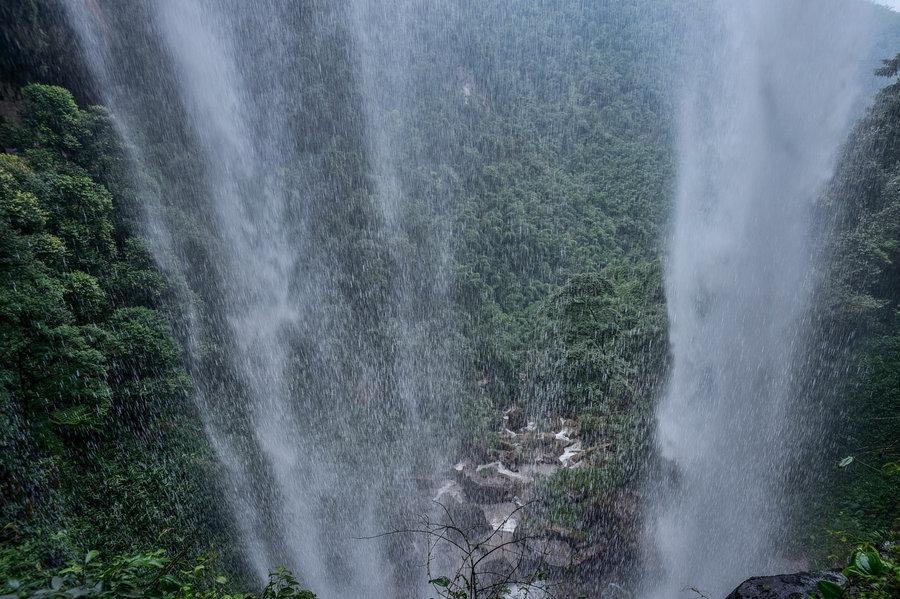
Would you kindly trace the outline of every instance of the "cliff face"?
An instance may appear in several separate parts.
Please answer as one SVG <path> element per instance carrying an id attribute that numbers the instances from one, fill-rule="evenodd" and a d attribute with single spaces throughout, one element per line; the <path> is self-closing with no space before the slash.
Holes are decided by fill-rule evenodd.
<path id="1" fill-rule="evenodd" d="M 80 105 L 97 104 L 101 96 L 97 93 L 73 31 L 67 25 L 60 9 L 59 0 L 7 0 L 0 5 L 0 79 L 3 83 L 2 90 L 3 100 L 13 99 L 7 92 L 31 83 L 42 83 L 59 85 L 70 90 Z"/>

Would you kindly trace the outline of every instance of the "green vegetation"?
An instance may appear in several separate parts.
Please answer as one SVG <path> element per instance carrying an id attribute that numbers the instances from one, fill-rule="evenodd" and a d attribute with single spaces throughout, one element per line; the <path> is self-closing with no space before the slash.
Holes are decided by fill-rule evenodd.
<path id="1" fill-rule="evenodd" d="M 839 599 L 843 597 L 858 597 L 862 599 L 890 599 L 900 596 L 900 551 L 895 543 L 884 547 L 885 554 L 879 552 L 878 548 L 868 545 L 860 545 L 851 553 L 848 565 L 841 571 L 848 581 L 842 586 L 830 581 L 819 581 L 818 586 L 819 592 L 824 599 Z"/>
<path id="2" fill-rule="evenodd" d="M 301 193 L 315 228 L 293 232 L 308 243 L 309 257 L 292 282 L 320 269 L 336 273 L 322 301 L 324 317 L 349 322 L 333 362 L 327 362 L 297 333 L 288 381 L 311 433 L 344 438 L 349 461 L 357 444 L 402 436 L 394 425 L 407 408 L 397 393 L 396 365 L 402 351 L 436 382 L 423 408 L 463 426 L 429 441 L 477 452 L 491 445 L 502 409 L 518 404 L 532 417 L 575 419 L 584 444 L 603 446 L 603 458 L 538 481 L 539 515 L 583 534 L 612 534 L 597 523 L 637 531 L 634 489 L 649 454 L 652 403 L 666 374 L 668 352 L 660 252 L 674 179 L 670 55 L 690 14 L 684 2 L 554 2 L 434 2 L 405 96 L 391 114 L 403 143 L 395 159 L 403 224 L 390 228 L 378 203 L 379 183 L 364 149 L 366 132 L 342 10 L 308 0 L 317 17 L 301 21 L 284 54 L 299 79 L 286 107 L 263 72 L 250 100 L 270 110 L 288 111 L 297 147 L 282 149 L 272 179 L 290 199 Z M 0 6 L 0 19 L 16 32 L 0 40 L 0 83 L 13 87 L 2 107 L 0 192 L 0 580 L 20 581 L 4 591 L 22 598 L 82 596 L 235 599 L 210 562 L 194 563 L 146 549 L 163 544 L 170 553 L 229 540 L 214 510 L 219 475 L 191 398 L 198 392 L 215 400 L 228 431 L 241 429 L 248 393 L 227 357 L 235 348 L 221 308 L 225 296 L 214 259 L 223 251 L 207 218 L 212 199 L 198 185 L 203 169 L 194 147 L 170 132 L 187 130 L 166 91 L 173 86 L 145 29 L 152 20 L 110 10 L 110 25 L 143 42 L 132 65 L 149 90 L 135 113 L 174 122 L 165 132 L 153 122 L 136 122 L 146 161 L 132 165 L 103 107 L 79 108 L 65 88 L 27 83 L 37 80 L 80 84 L 76 97 L 91 97 L 73 42 L 45 2 L 15 0 Z M 821 204 L 822 228 L 832 231 L 827 252 L 837 257 L 821 295 L 815 348 L 847 348 L 841 355 L 822 354 L 810 395 L 829 396 L 828 413 L 843 414 L 822 461 L 855 460 L 830 476 L 807 547 L 820 548 L 822 526 L 853 542 L 897 534 L 900 490 L 897 413 L 900 402 L 900 82 L 886 87 L 850 137 L 840 169 Z M 172 233 L 172 253 L 191 257 L 182 272 L 161 274 L 137 227 L 140 186 L 151 188 L 161 218 Z M 177 337 L 189 301 L 202 330 L 196 355 L 186 356 Z M 285 571 L 275 576 L 261 599 L 311 599 Z M 416 310 L 397 301 L 401 293 L 443 301 L 441 310 Z M 335 412 L 370 432 L 332 425 Z M 887 64 L 881 75 L 897 77 L 900 56 Z M 310 381 L 309 371 L 333 372 L 329 380 Z M 311 409 L 324 397 L 334 411 Z M 117 556 L 104 563 L 90 549 Z M 856 565 L 857 583 L 872 574 Z"/>
<path id="3" fill-rule="evenodd" d="M 597 442 L 615 440 L 614 454 L 621 458 L 645 452 L 651 400 L 667 354 L 659 250 L 672 180 L 667 54 L 682 24 L 675 3 L 661 3 L 650 12 L 641 1 L 506 7 L 480 3 L 435 2 L 423 38 L 454 48 L 449 54 L 425 46 L 408 76 L 413 93 L 400 104 L 397 119 L 403 149 L 395 161 L 404 207 L 401 227 L 387 228 L 378 200 L 379 183 L 371 172 L 347 33 L 341 30 L 341 9 L 310 1 L 313 10 L 339 18 L 300 20 L 284 54 L 299 78 L 289 107 L 276 102 L 263 79 L 251 101 L 274 110 L 291 110 L 290 133 L 299 143 L 278 157 L 276 185 L 303 189 L 317 226 L 309 234 L 309 267 L 336 273 L 326 306 L 329 316 L 352 323 L 335 345 L 348 350 L 328 364 L 297 335 L 291 382 L 311 431 L 346 437 L 348 459 L 360 440 L 352 428 L 329 426 L 330 415 L 310 404 L 327 396 L 337 412 L 370 426 L 372 439 L 395 439 L 404 406 L 394 391 L 398 351 L 414 356 L 416 371 L 453 370 L 422 409 L 454 419 L 460 403 L 464 430 L 432 438 L 449 446 L 459 439 L 465 449 L 490 445 L 501 409 L 517 403 L 538 418 L 563 415 L 593 422 Z M 51 462 L 20 462 L 20 477 L 63 473 L 35 506 L 33 521 L 21 510 L 2 515 L 15 525 L 5 563 L 54 565 L 97 546 L 109 553 L 151 547 L 160 532 L 171 551 L 195 537 L 204 545 L 218 533 L 202 507 L 216 487 L 202 476 L 213 467 L 197 421 L 174 416 L 192 412 L 192 384 L 230 416 L 224 430 L 240 429 L 248 394 L 227 358 L 235 350 L 221 310 L 223 293 L 214 258 L 223 252 L 207 218 L 213 199 L 197 183 L 204 172 L 195 147 L 151 122 L 137 122 L 144 163 L 130 166 L 102 108 L 79 109 L 60 87 L 23 87 L 20 125 L 6 124 L 3 146 L 16 151 L 7 170 L 25 172 L 15 184 L 36 199 L 10 202 L 8 223 L 19 237 L 33 236 L 30 264 L 39 262 L 59 297 L 55 304 L 36 297 L 41 306 L 62 305 L 68 314 L 51 322 L 56 335 L 69 335 L 50 379 L 43 370 L 29 375 L 39 384 L 63 384 L 68 395 L 54 399 L 41 430 L 74 432 L 51 451 L 27 438 L 8 450 L 12 456 L 25 447 Z M 157 63 L 165 53 L 154 47 L 138 2 L 124 11 L 108 11 L 109 25 L 136 41 L 132 69 L 147 87 L 134 114 L 155 119 L 173 86 Z M 162 277 L 137 235 L 140 203 L 150 201 L 172 234 L 172 254 L 190 256 L 180 281 Z M 13 84 L 42 78 L 76 54 L 71 37 L 63 35 L 26 60 L 9 64 Z M 42 1 L 4 6 L 15 28 L 8 39 L 43 39 L 62 26 Z M 186 295 L 202 330 L 196 355 L 184 356 L 167 327 L 181 323 Z M 398 304 L 398 288 L 419 298 L 437 293 L 432 278 L 446 272 L 447 309 L 417 313 Z M 36 364 L 63 345 L 56 337 L 23 356 L 22 363 Z M 50 206 L 47 193 L 26 182 L 52 178 L 60 201 Z M 184 115 L 173 109 L 166 117 L 169 131 L 178 131 Z M 334 371 L 332 380 L 312 381 L 306 372 Z M 464 102 L 460 89 L 468 81 L 474 95 Z M 100 490 L 108 480 L 120 481 L 114 493 Z M 447 231 L 446 247 L 437 242 L 433 230 Z M 22 297 L 40 283 L 15 286 Z M 136 198 L 139 186 L 149 188 L 152 198 Z M 150 504 L 145 513 L 133 514 L 125 508 Z M 418 345 L 402 348 L 397 340 L 412 337 Z M 71 513 L 80 505 L 91 505 L 90 514 Z M 94 514 L 91 493 L 103 496 Z M 80 81 L 79 98 L 92 91 Z"/>
<path id="4" fill-rule="evenodd" d="M 824 396 L 834 398 L 828 408 L 842 417 L 826 454 L 835 464 L 846 455 L 854 459 L 831 472 L 825 497 L 819 504 L 820 525 L 831 531 L 831 538 L 854 544 L 876 538 L 894 539 L 900 530 L 900 477 L 891 475 L 893 465 L 900 461 L 898 414 L 900 405 L 900 220 L 900 82 L 894 80 L 876 95 L 875 102 L 851 133 L 838 171 L 822 202 L 822 212 L 832 215 L 834 231 L 827 252 L 834 257 L 829 276 L 820 296 L 819 348 L 844 347 L 847 353 L 820 352 L 818 391 Z M 900 55 L 877 72 L 880 76 L 896 78 L 900 70 Z"/>
<path id="5" fill-rule="evenodd" d="M 260 594 L 230 592 L 229 580 L 222 574 L 216 553 L 190 560 L 183 552 L 170 559 L 163 550 L 139 554 L 116 555 L 106 564 L 99 551 L 91 550 L 81 559 L 69 563 L 57 572 L 33 571 L 24 578 L 7 579 L 0 589 L 5 599 L 118 599 L 133 598 L 156 599 L 316 599 L 316 595 L 302 588 L 291 572 L 282 568 L 270 574 L 268 583 Z"/>
<path id="6" fill-rule="evenodd" d="M 550 296 L 542 307 L 539 320 L 540 330 L 536 331 L 530 346 L 546 348 L 542 353 L 531 353 L 527 372 L 532 373 L 531 402 L 534 410 L 556 410 L 569 417 L 590 413 L 638 413 L 654 394 L 657 379 L 663 371 L 666 354 L 666 323 L 659 268 L 654 264 L 646 264 L 606 269 L 602 272 L 574 276 Z"/>
<path id="7" fill-rule="evenodd" d="M 191 382 L 183 369 L 180 349 L 163 314 L 154 309 L 168 290 L 141 241 L 115 228 L 115 190 L 124 175 L 114 169 L 122 154 L 103 109 L 80 110 L 66 89 L 32 84 L 22 90 L 22 126 L 4 126 L 3 145 L 19 153 L 0 155 L 0 461 L 0 519 L 4 525 L 0 547 L 0 579 L 14 578 L 38 564 L 48 567 L 98 546 L 107 551 L 130 551 L 163 535 L 166 543 L 176 547 L 187 542 L 206 518 L 201 503 L 208 487 L 203 474 L 209 456 L 198 422 L 183 415 L 192 413 Z"/>

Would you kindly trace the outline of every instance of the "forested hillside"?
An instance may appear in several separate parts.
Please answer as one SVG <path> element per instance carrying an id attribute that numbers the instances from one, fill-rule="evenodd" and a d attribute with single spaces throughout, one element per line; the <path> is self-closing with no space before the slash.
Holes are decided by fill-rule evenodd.
<path id="1" fill-rule="evenodd" d="M 283 386 L 303 429 L 305 458 L 322 460 L 336 481 L 309 511 L 363 537 L 348 513 L 382 509 L 364 502 L 405 492 L 385 463 L 406 460 L 413 489 L 425 488 L 433 463 L 499 463 L 511 446 L 503 428 L 566 426 L 587 448 L 578 469 L 561 469 L 535 483 L 535 519 L 558 535 L 594 548 L 619 535 L 600 564 L 575 576 L 636 578 L 644 479 L 662 469 L 653 445 L 654 405 L 664 387 L 670 361 L 663 280 L 676 174 L 677 76 L 685 37 L 709 7 L 707 1 L 529 2 L 438 1 L 412 10 L 418 30 L 392 29 L 393 12 L 369 8 L 389 33 L 408 36 L 405 56 L 352 32 L 353 4 L 306 0 L 293 7 L 254 11 L 240 4 L 241 68 L 253 74 L 237 99 L 260 109 L 251 122 L 265 133 L 233 164 L 219 164 L 179 87 L 175 58 L 160 42 L 146 2 L 86 2 L 92 25 L 107 33 L 108 59 L 127 56 L 101 75 L 57 0 L 7 0 L 0 8 L 0 479 L 0 584 L 0 592 L 23 596 L 48 583 L 67 562 L 101 551 L 112 581 L 133 566 L 147 571 L 127 583 L 154 596 L 227 593 L 224 580 L 196 569 L 182 572 L 192 583 L 167 578 L 199 555 L 210 573 L 223 566 L 247 589 L 257 583 L 239 530 L 256 527 L 279 538 L 278 521 L 234 518 L 236 501 L 268 509 L 282 499 L 251 430 L 259 419 L 253 385 L 268 382 L 241 374 L 242 359 L 264 363 L 269 354 L 235 334 L 233 288 L 243 283 L 224 258 L 240 252 L 223 237 L 215 179 L 244 167 L 266 183 L 237 194 L 287 197 L 283 234 L 297 251 L 283 286 L 312 306 L 297 319 L 268 315 L 286 355 Z M 816 448 L 823 467 L 798 503 L 815 505 L 798 527 L 797 556 L 826 563 L 829 551 L 843 559 L 849 547 L 827 544 L 896 538 L 900 515 L 900 402 L 900 56 L 878 72 L 891 81 L 847 139 L 837 173 L 817 205 L 816 234 L 826 241 L 807 375 L 811 408 L 835 415 Z M 254 474 L 249 495 L 241 496 L 222 454 L 249 448 L 242 465 Z M 306 598 L 286 573 L 265 591 L 268 599 Z M 339 579 L 342 565 L 324 535 L 312 540 Z M 386 52 L 392 67 L 364 73 L 365 50 Z M 340 480 L 345 466 L 364 482 L 362 490 Z M 286 42 L 275 53 L 258 30 Z M 233 261 L 252 271 L 261 264 L 238 254 Z M 278 220 L 261 208 L 242 217 Z M 117 101 L 121 116 L 99 105 L 106 99 Z M 172 563 L 146 552 L 165 547 Z M 418 409 L 429 418 L 403 420 Z M 285 554 L 277 539 L 270 554 Z"/>
<path id="2" fill-rule="evenodd" d="M 125 551 L 154 540 L 172 547 L 183 547 L 198 526 L 210 528 L 204 503 L 209 483 L 202 475 L 211 456 L 193 413 L 192 385 L 183 368 L 181 350 L 162 311 L 170 291 L 141 241 L 125 232 L 115 210 L 130 192 L 129 169 L 105 109 L 80 110 L 66 89 L 32 84 L 22 89 L 18 115 L 22 122 L 4 124 L 0 187 L 2 242 L 2 396 L 0 403 L 3 540 L 2 577 L 15 578 L 30 571 L 36 563 L 52 564 L 100 546 L 111 552 Z"/>
<path id="3" fill-rule="evenodd" d="M 271 110 L 296 110 L 297 137 L 306 141 L 283 159 L 290 169 L 282 180 L 305 186 L 316 197 L 351 199 L 341 204 L 323 203 L 316 243 L 343 264 L 331 311 L 353 314 L 361 338 L 347 345 L 369 347 L 367 357 L 347 356 L 344 368 L 350 384 L 334 381 L 334 396 L 350 393 L 345 408 L 357 412 L 359 395 L 385 392 L 358 386 L 362 361 L 388 372 L 396 317 L 378 308 L 389 299 L 404 252 L 436 265 L 442 259 L 425 228 L 441 222 L 451 233 L 450 299 L 462 342 L 463 418 L 463 452 L 485 457 L 492 449 L 502 410 L 519 404 L 534 416 L 580 418 L 584 432 L 598 441 L 613 438 L 622 463 L 647 449 L 650 402 L 662 374 L 666 350 L 660 261 L 664 221 L 673 177 L 670 80 L 666 48 L 678 42 L 683 20 L 673 5 L 620 4 L 523 6 L 437 5 L 423 26 L 434 29 L 418 49 L 428 61 L 412 65 L 401 122 L 405 149 L 398 166 L 411 219 L 398 238 L 385 237 L 373 199 L 378 182 L 367 175 L 346 34 L 325 18 L 336 9 L 317 5 L 321 17 L 299 23 L 293 60 L 303 80 L 313 81 L 324 61 L 330 78 L 297 88 L 301 100 L 289 107 L 257 90 Z M 121 460 L 123 488 L 168 489 L 154 505 L 162 514 L 118 528 L 114 537 L 76 533 L 48 495 L 31 501 L 40 516 L 29 521 L 25 498 L 11 503 L 9 522 L 28 521 L 9 546 L 20 555 L 7 563 L 56 562 L 97 547 L 107 551 L 146 547 L 165 531 L 161 541 L 175 550 L 192 538 L 206 545 L 216 532 L 205 515 L 214 485 L 196 482 L 208 471 L 209 449 L 203 445 L 186 366 L 206 397 L 240 398 L 244 393 L 224 358 L 232 349 L 223 327 L 213 258 L 220 253 L 203 212 L 211 201 L 198 186 L 197 149 L 146 122 L 143 133 L 153 150 L 135 175 L 110 126 L 97 115 L 107 147 L 91 152 L 100 137 L 82 123 L 100 110 L 79 111 L 59 88 L 28 88 L 62 99 L 68 121 L 46 108 L 34 107 L 19 85 L 33 80 L 77 85 L 76 96 L 97 102 L 96 82 L 78 79 L 77 43 L 52 3 L 22 3 L 6 5 L 8 126 L 4 143 L 17 163 L 42 173 L 83 168 L 95 193 L 106 199 L 104 217 L 111 246 L 87 265 L 57 264 L 60 279 L 69 280 L 71 268 L 94 280 L 105 303 L 74 322 L 120 332 L 127 314 L 157 334 L 159 351 L 120 365 L 113 348 L 149 346 L 130 340 L 116 344 L 108 336 L 82 341 L 95 362 L 92 382 L 105 393 L 86 414 L 121 416 L 121 426 L 100 426 L 87 459 L 98 482 L 114 476 L 96 465 Z M 173 232 L 174 252 L 193 256 L 183 278 L 167 282 L 135 235 L 148 184 Z M 193 310 L 205 324 L 194 361 L 188 360 L 159 316 L 164 314 L 185 343 L 185 281 L 201 301 Z M 172 84 L 152 62 L 132 64 L 139 76 L 157 82 L 152 95 L 129 99 L 151 115 L 157 106 L 174 106 L 167 94 Z M 630 460 L 629 476 L 606 479 L 606 467 L 561 482 L 574 487 L 634 484 L 638 460 Z M 98 490 L 68 480 L 58 486 L 70 504 L 79 505 Z M 80 437 L 56 450 L 64 469 L 76 467 Z M 144 501 L 112 495 L 99 512 L 114 514 Z M 116 291 L 126 273 L 147 283 L 137 290 Z M 46 535 L 68 529 L 69 545 L 47 545 Z M 185 484 L 184 489 L 140 478 L 146 461 L 148 474 Z M 148 40 L 142 19 L 128 19 L 135 40 Z M 309 411 L 309 427 L 326 424 L 328 413 Z M 442 327 L 442 317 L 424 314 L 423 327 Z M 55 155 L 33 166 L 34 147 Z M 28 452 L 43 450 L 31 437 L 22 437 Z M 52 220 L 34 230 L 59 235 Z M 168 114 L 175 132 L 180 118 L 177 108 Z M 38 132 L 53 125 L 58 129 L 52 139 Z M 455 48 L 451 54 L 436 51 L 443 42 Z M 33 465 L 32 477 L 51 471 Z M 429 294 L 427 279 L 413 284 Z M 127 397 L 132 411 L 115 407 Z M 46 412 L 68 407 L 54 402 Z M 128 371 L 130 385 L 117 382 Z M 144 53 L 162 54 L 149 44 Z"/>
<path id="4" fill-rule="evenodd" d="M 900 56 L 886 62 L 877 74 L 887 79 L 888 85 L 876 94 L 873 104 L 848 137 L 838 172 L 820 202 L 822 217 L 835 229 L 825 252 L 830 258 L 830 273 L 820 294 L 820 329 L 826 344 L 842 353 L 830 356 L 827 369 L 818 376 L 837 387 L 836 402 L 827 405 L 838 421 L 827 455 L 836 461 L 846 458 L 840 471 L 832 475 L 821 504 L 832 519 L 826 523 L 838 538 L 847 537 L 855 541 L 890 537 L 900 524 L 900 478 L 896 474 L 900 457 L 898 415 L 900 408 L 900 322 L 898 318 L 900 282 L 900 134 Z"/>

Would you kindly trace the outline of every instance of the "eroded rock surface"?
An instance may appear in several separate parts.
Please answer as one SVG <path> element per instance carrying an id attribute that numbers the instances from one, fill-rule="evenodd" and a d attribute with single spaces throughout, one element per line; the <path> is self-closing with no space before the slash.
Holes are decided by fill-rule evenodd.
<path id="1" fill-rule="evenodd" d="M 827 580 L 843 585 L 846 580 L 839 571 L 815 571 L 781 575 L 750 578 L 739 585 L 726 599 L 805 599 L 809 596 L 815 596 L 818 581 Z"/>
<path id="2" fill-rule="evenodd" d="M 533 422 L 528 422 L 520 407 L 506 411 L 498 444 L 479 458 L 485 463 L 464 460 L 456 464 L 449 478 L 441 483 L 434 499 L 448 508 L 448 514 L 457 527 L 482 533 L 481 541 L 475 541 L 475 534 L 469 540 L 477 543 L 494 570 L 526 574 L 540 572 L 556 573 L 558 577 L 582 565 L 595 565 L 602 568 L 608 553 L 622 546 L 613 536 L 622 532 L 606 529 L 634 527 L 636 501 L 628 494 L 607 492 L 599 494 L 585 514 L 584 531 L 551 524 L 541 525 L 527 518 L 527 510 L 522 510 L 532 496 L 535 481 L 564 469 L 579 468 L 592 461 L 608 459 L 609 444 L 588 443 L 578 436 L 576 422 L 566 419 L 555 419 L 543 431 Z"/>

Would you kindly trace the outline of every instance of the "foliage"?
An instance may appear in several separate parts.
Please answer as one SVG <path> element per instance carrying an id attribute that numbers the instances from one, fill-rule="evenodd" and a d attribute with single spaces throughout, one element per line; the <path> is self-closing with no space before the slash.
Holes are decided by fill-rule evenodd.
<path id="1" fill-rule="evenodd" d="M 316 599 L 316 595 L 310 591 L 301 589 L 300 584 L 289 570 L 279 566 L 275 572 L 270 573 L 269 582 L 265 588 L 262 595 L 262 599 Z"/>
<path id="2" fill-rule="evenodd" d="M 667 355 L 665 314 L 663 308 L 660 272 L 655 265 L 643 264 L 573 277 L 545 302 L 541 330 L 537 331 L 534 346 L 548 348 L 543 352 L 534 354 L 528 370 L 533 388 L 534 401 L 539 401 L 544 409 L 554 409 L 565 415 L 576 415 L 585 411 L 613 413 L 632 413 L 652 398 Z"/>
<path id="3" fill-rule="evenodd" d="M 550 477 L 539 479 L 534 490 L 535 506 L 530 515 L 540 520 L 551 522 L 579 531 L 589 538 L 596 532 L 592 527 L 604 514 L 610 508 L 614 508 L 616 494 L 626 487 L 625 480 L 619 463 L 606 463 L 598 465 L 589 464 L 575 468 L 560 469 Z"/>
<path id="4" fill-rule="evenodd" d="M 826 191 L 820 207 L 823 222 L 833 228 L 826 252 L 833 257 L 826 281 L 819 295 L 820 321 L 815 324 L 821 338 L 814 346 L 819 355 L 813 367 L 824 375 L 813 379 L 820 400 L 828 397 L 832 411 L 842 414 L 839 434 L 832 438 L 834 444 L 828 448 L 835 462 L 848 455 L 854 459 L 829 473 L 829 492 L 820 505 L 825 527 L 854 542 L 861 542 L 877 531 L 896 530 L 900 516 L 900 478 L 889 476 L 885 464 L 898 463 L 898 410 L 900 406 L 900 296 L 900 148 L 900 82 L 894 81 L 879 91 L 866 116 L 856 124 L 845 145 L 843 157 L 834 179 Z M 895 78 L 898 58 L 886 62 L 877 74 Z"/>
<path id="5" fill-rule="evenodd" d="M 83 117 L 70 92 L 60 87 L 41 85 L 28 85 L 23 90 L 23 95 L 27 108 L 24 118 L 29 132 L 34 139 L 33 144 L 54 149 L 63 152 L 73 152 L 82 148 L 79 139 L 88 133 L 83 125 Z"/>
<path id="6" fill-rule="evenodd" d="M 124 177 L 110 160 L 118 152 L 105 137 L 110 127 L 102 110 L 81 111 L 65 89 L 33 84 L 22 89 L 22 126 L 5 131 L 20 144 L 19 155 L 0 154 L 0 439 L 0 523 L 8 527 L 0 540 L 0 570 L 16 569 L 16 562 L 51 566 L 94 545 L 120 550 L 144 545 L 169 526 L 180 532 L 169 539 L 178 544 L 204 517 L 201 487 L 209 451 L 199 444 L 200 425 L 182 416 L 190 409 L 191 382 L 181 364 L 181 351 L 165 318 L 155 310 L 166 287 L 139 241 L 116 229 L 116 197 L 100 180 L 105 179 L 114 190 Z"/>
<path id="7" fill-rule="evenodd" d="M 838 599 L 849 596 L 865 599 L 890 599 L 900 596 L 900 551 L 895 543 L 888 543 L 884 548 L 886 553 L 882 554 L 877 548 L 871 545 L 860 545 L 850 555 L 849 564 L 841 571 L 848 581 L 842 586 L 830 581 L 819 581 L 818 590 L 823 599 Z"/>
<path id="8" fill-rule="evenodd" d="M 558 360 L 559 348 L 546 332 L 552 325 L 547 299 L 581 276 L 591 277 L 605 269 L 655 262 L 661 246 L 659 232 L 667 209 L 672 181 L 666 49 L 676 43 L 682 20 L 668 3 L 658 3 L 649 12 L 637 3 L 550 3 L 470 8 L 456 38 L 471 44 L 461 48 L 467 79 L 483 102 L 479 105 L 448 106 L 446 95 L 419 108 L 413 122 L 435 122 L 435 107 L 443 105 L 443 120 L 453 124 L 446 147 L 461 147 L 450 155 L 451 163 L 431 170 L 456 174 L 447 184 L 460 196 L 453 213 L 454 249 L 460 272 L 459 302 L 464 335 L 472 341 L 472 366 L 477 380 L 487 380 L 486 389 L 501 406 L 531 393 L 536 359 Z M 618 367 L 607 360 L 630 360 L 627 347 L 614 356 L 586 355 L 600 369 Z M 568 397 L 560 401 L 565 409 L 580 410 L 585 399 Z"/>
<path id="9" fill-rule="evenodd" d="M 290 571 L 281 568 L 270 574 L 269 581 L 261 595 L 250 593 L 236 593 L 229 590 L 229 581 L 220 571 L 216 553 L 190 560 L 186 557 L 187 551 L 183 551 L 173 558 L 169 558 L 163 549 L 145 553 L 114 556 L 109 563 L 103 563 L 100 551 L 90 550 L 82 559 L 68 562 L 67 566 L 54 573 L 41 570 L 33 572 L 27 579 L 8 579 L 0 590 L 4 599 L 70 599 L 89 598 L 106 599 L 129 598 L 166 599 L 315 599 L 316 595 L 307 590 L 303 590 Z"/>
<path id="10" fill-rule="evenodd" d="M 344 323 L 345 337 L 332 340 L 336 356 L 326 356 L 301 328 L 285 331 L 292 351 L 288 384 L 309 429 L 353 446 L 356 432 L 325 422 L 338 412 L 365 424 L 367 440 L 387 440 L 409 433 L 394 426 L 409 408 L 398 363 L 436 383 L 412 399 L 419 412 L 454 425 L 452 434 L 423 434 L 431 443 L 489 445 L 500 407 L 523 402 L 534 412 L 576 417 L 585 442 L 609 444 L 612 464 L 563 472 L 542 483 L 537 493 L 574 528 L 586 528 L 633 481 L 649 442 L 650 408 L 667 363 L 660 252 L 674 179 L 671 93 L 673 52 L 692 2 L 432 2 L 415 20 L 424 30 L 409 42 L 410 61 L 388 107 L 396 134 L 390 159 L 397 186 L 387 195 L 367 138 L 363 91 L 342 4 L 306 0 L 285 26 L 293 29 L 278 59 L 292 61 L 286 70 L 253 64 L 257 77 L 241 93 L 264 113 L 282 115 L 294 144 L 272 151 L 268 181 L 312 223 L 287 232 L 306 243 L 289 288 L 302 290 L 325 271 L 330 277 L 309 319 Z M 145 163 L 131 166 L 105 108 L 80 109 L 69 92 L 46 84 L 23 87 L 17 119 L 3 125 L 0 191 L 0 524 L 11 523 L 0 537 L 0 575 L 31 563 L 46 567 L 97 546 L 134 550 L 171 525 L 178 547 L 192 534 L 211 535 L 204 471 L 213 467 L 189 398 L 197 380 L 204 396 L 241 407 L 248 394 L 228 357 L 236 348 L 223 305 L 228 283 L 213 266 L 224 250 L 208 215 L 215 202 L 198 182 L 208 175 L 176 97 L 166 50 L 155 44 L 145 3 L 125 0 L 102 7 L 111 38 L 110 56 L 128 55 L 127 72 L 112 75 L 137 108 L 132 116 Z M 881 462 L 897 463 L 894 419 L 900 370 L 898 200 L 898 84 L 889 85 L 852 137 L 840 172 L 822 204 L 846 207 L 835 219 L 834 264 L 819 314 L 831 348 L 853 336 L 850 365 L 823 364 L 820 372 L 859 372 L 841 386 L 849 425 L 833 450 L 858 457 L 841 475 L 840 511 L 861 531 L 888 525 L 898 512 L 896 482 L 877 475 Z M 83 82 L 73 58 L 37 67 L 48 53 L 76 57 L 76 45 L 49 15 L 46 1 L 11 0 L 0 5 L 0 23 L 16 32 L 0 37 L 0 78 L 72 78 Z M 178 275 L 161 276 L 145 243 L 134 237 L 141 202 L 152 200 L 171 235 L 172 255 L 189 256 Z M 188 318 L 177 303 L 190 301 L 200 350 L 188 360 L 173 335 Z M 465 591 L 467 579 L 436 577 L 439 592 Z M 297 586 L 283 571 L 270 592 L 280 599 Z M 248 410 L 221 413 L 238 430 Z M 385 199 L 405 207 L 388 223 Z M 886 65 L 881 75 L 895 77 L 899 58 Z M 328 380 L 310 381 L 312 371 L 329 372 Z M 130 93 L 129 81 L 141 81 L 142 93 Z M 332 411 L 311 409 L 327 397 Z M 416 308 L 450 301 L 446 310 Z M 249 24 L 275 28 L 281 19 Z M 137 183 L 151 191 L 138 199 Z"/>

